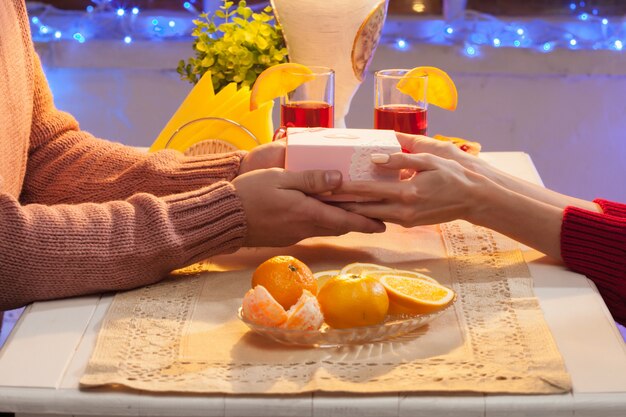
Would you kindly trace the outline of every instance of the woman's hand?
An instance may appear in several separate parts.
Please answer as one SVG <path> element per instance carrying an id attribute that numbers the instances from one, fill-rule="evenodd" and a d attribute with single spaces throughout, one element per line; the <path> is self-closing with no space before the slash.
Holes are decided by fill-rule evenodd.
<path id="1" fill-rule="evenodd" d="M 411 153 L 429 153 L 447 159 L 455 161 L 465 168 L 489 179 L 502 187 L 523 195 L 562 209 L 568 206 L 574 206 L 601 213 L 601 208 L 595 203 L 558 193 L 535 184 L 516 177 L 495 168 L 482 159 L 462 151 L 450 142 L 443 142 L 423 136 L 397 133 L 397 138 L 403 149 Z"/>
<path id="2" fill-rule="evenodd" d="M 240 164 L 239 175 L 259 169 L 274 168 L 283 168 L 285 160 L 285 151 L 286 145 L 285 141 L 275 141 L 273 142 L 256 147 L 252 150 L 242 159 Z"/>
<path id="3" fill-rule="evenodd" d="M 490 228 L 537 249 L 560 260 L 560 232 L 563 209 L 503 187 L 487 178 L 464 167 L 456 161 L 429 154 L 394 154 L 385 162 L 387 155 L 377 155 L 372 158 L 379 166 L 391 169 L 411 169 L 416 172 L 412 177 L 395 183 L 369 182 L 346 182 L 336 192 L 354 194 L 379 200 L 367 203 L 344 203 L 340 206 L 357 214 L 409 226 L 432 224 L 464 219 L 478 225 Z"/>
<path id="4" fill-rule="evenodd" d="M 484 173 L 479 171 L 484 170 L 485 163 L 477 157 L 462 150 L 451 142 L 442 141 L 421 135 L 414 135 L 396 132 L 397 139 L 403 150 L 413 154 L 424 153 L 429 153 L 445 159 L 449 159 L 457 162 L 464 167 L 475 172 L 479 172 L 484 175 Z"/>
<path id="5" fill-rule="evenodd" d="M 278 168 L 255 170 L 236 177 L 232 182 L 243 204 L 246 217 L 248 231 L 244 246 L 288 246 L 308 237 L 319 236 L 337 236 L 353 231 L 368 233 L 376 233 L 385 231 L 385 225 L 381 222 L 324 203 L 310 196 L 332 191 L 341 184 L 341 173 L 337 171 L 314 171 L 290 172 Z"/>
<path id="6" fill-rule="evenodd" d="M 364 203 L 344 203 L 340 206 L 352 212 L 369 217 L 400 224 L 406 227 L 418 225 L 433 224 L 459 219 L 471 220 L 473 213 L 480 208 L 479 201 L 489 180 L 465 168 L 455 161 L 426 153 L 414 154 L 374 155 L 372 159 L 378 166 L 388 169 L 412 171 L 413 175 L 396 183 L 368 181 L 346 182 L 335 192 L 346 193 L 374 199 L 379 201 Z"/>

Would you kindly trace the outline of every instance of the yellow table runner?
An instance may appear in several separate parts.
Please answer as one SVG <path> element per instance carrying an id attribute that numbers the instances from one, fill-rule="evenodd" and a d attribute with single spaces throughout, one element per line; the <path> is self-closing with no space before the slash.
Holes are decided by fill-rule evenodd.
<path id="1" fill-rule="evenodd" d="M 202 265 L 202 272 L 188 277 L 176 277 L 163 283 L 116 295 L 101 328 L 94 351 L 81 381 L 82 388 L 117 384 L 136 389 L 165 392 L 259 394 L 298 393 L 315 391 L 369 393 L 402 392 L 463 392 L 537 394 L 560 393 L 571 390 L 571 382 L 533 292 L 530 274 L 517 243 L 492 231 L 458 221 L 435 227 L 402 228 L 390 224 L 387 233 L 376 235 L 351 234 L 335 238 L 314 238 L 288 249 L 252 249 L 214 258 Z M 372 262 L 426 273 L 458 291 L 458 298 L 454 307 L 429 324 L 409 334 L 390 341 L 337 348 L 306 348 L 281 345 L 251 332 L 236 316 L 243 294 L 249 289 L 251 272 L 259 263 L 276 254 L 290 254 L 304 261 L 315 271 L 338 268 L 350 262 Z"/>

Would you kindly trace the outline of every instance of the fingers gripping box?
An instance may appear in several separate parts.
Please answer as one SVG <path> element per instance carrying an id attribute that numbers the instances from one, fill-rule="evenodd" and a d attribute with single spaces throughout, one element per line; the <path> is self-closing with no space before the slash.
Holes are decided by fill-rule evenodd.
<path id="1" fill-rule="evenodd" d="M 390 130 L 330 128 L 287 128 L 287 144 L 285 164 L 286 169 L 292 171 L 317 170 L 337 170 L 342 173 L 343 181 L 377 181 L 392 182 L 399 181 L 399 171 L 381 168 L 371 162 L 370 154 L 389 154 L 401 152 L 401 148 L 396 138 L 395 132 Z M 364 199 L 344 194 L 345 195 L 323 195 L 319 198 L 328 201 L 364 201 Z"/>

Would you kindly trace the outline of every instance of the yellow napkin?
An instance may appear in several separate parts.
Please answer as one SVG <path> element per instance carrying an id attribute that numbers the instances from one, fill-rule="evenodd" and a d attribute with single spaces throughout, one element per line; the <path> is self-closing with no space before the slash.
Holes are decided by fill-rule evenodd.
<path id="1" fill-rule="evenodd" d="M 246 87 L 238 89 L 235 83 L 231 83 L 216 94 L 211 79 L 211 74 L 207 71 L 190 92 L 166 125 L 150 148 L 150 152 L 168 148 L 185 152 L 194 145 L 207 140 L 217 140 L 236 149 L 249 150 L 260 144 L 270 142 L 273 134 L 272 114 L 273 102 L 267 102 L 250 112 L 250 90 Z M 247 129 L 249 133 L 237 126 L 237 123 Z"/>

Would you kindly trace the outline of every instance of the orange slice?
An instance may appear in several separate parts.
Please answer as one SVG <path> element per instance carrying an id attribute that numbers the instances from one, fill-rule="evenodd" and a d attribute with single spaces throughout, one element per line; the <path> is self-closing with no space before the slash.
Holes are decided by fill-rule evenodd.
<path id="1" fill-rule="evenodd" d="M 324 285 L 326 281 L 327 281 L 331 278 L 337 275 L 340 275 L 340 270 L 326 270 L 324 271 L 320 271 L 316 273 L 313 274 L 313 275 L 317 281 L 318 287 L 319 288 Z"/>
<path id="2" fill-rule="evenodd" d="M 436 67 L 421 66 L 411 69 L 398 83 L 396 88 L 403 93 L 409 95 L 416 101 L 422 101 L 424 96 L 424 84 L 414 77 L 423 75 L 427 75 L 426 101 L 430 104 L 452 111 L 456 109 L 458 101 L 458 95 L 456 87 L 454 83 L 447 73 Z"/>
<path id="3" fill-rule="evenodd" d="M 347 265 L 343 267 L 338 275 L 342 275 L 363 274 L 367 275 L 368 271 L 373 271 L 386 270 L 392 273 L 393 269 L 385 266 L 372 263 L 364 263 L 356 262 Z"/>
<path id="4" fill-rule="evenodd" d="M 450 304 L 455 299 L 455 293 L 450 289 L 437 283 L 420 278 L 416 279 L 400 275 L 386 275 L 379 279 L 387 291 L 389 297 L 390 303 L 398 306 L 400 311 L 416 314 L 430 313 L 444 308 Z"/>
<path id="5" fill-rule="evenodd" d="M 250 109 L 254 110 L 264 103 L 273 100 L 278 97 L 282 96 L 295 89 L 302 84 L 313 79 L 313 72 L 305 65 L 294 63 L 284 63 L 269 67 L 262 72 L 257 78 L 251 90 L 250 103 Z"/>
<path id="6" fill-rule="evenodd" d="M 409 278 L 426 280 L 426 281 L 438 284 L 436 280 L 426 275 L 422 274 L 418 272 L 407 270 L 397 270 L 370 270 L 363 273 L 367 275 L 375 278 L 380 280 L 383 276 L 388 275 L 400 276 Z"/>

